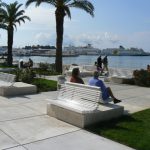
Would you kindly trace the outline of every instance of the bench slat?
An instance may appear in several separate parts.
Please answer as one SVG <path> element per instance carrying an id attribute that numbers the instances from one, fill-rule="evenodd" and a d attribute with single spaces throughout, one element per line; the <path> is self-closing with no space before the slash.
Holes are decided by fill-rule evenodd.
<path id="1" fill-rule="evenodd" d="M 91 100 L 89 101 L 99 102 L 99 96 L 100 92 L 99 91 L 89 90 L 91 89 L 78 88 L 74 87 L 76 88 L 70 87 L 72 88 L 67 88 L 68 86 L 66 85 L 66 89 L 64 86 L 61 90 L 61 93 L 59 95 L 60 98 L 66 97 L 70 97 L 72 99 L 81 99 L 83 97 L 86 99 Z M 73 92 L 75 91 L 76 93 Z"/>

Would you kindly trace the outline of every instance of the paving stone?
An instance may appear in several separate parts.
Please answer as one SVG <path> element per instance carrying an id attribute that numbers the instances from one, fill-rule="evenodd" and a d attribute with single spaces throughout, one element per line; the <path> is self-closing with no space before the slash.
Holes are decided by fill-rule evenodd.
<path id="1" fill-rule="evenodd" d="M 19 145 L 19 144 L 10 137 L 0 130 L 0 149 L 5 149 L 11 147 L 13 147 Z"/>
<path id="2" fill-rule="evenodd" d="M 5 121 L 10 120 L 17 119 L 21 118 L 34 116 L 41 115 L 41 113 L 33 110 L 27 107 L 18 105 L 12 105 L 14 106 L 1 107 L 0 110 L 0 121 Z"/>
<path id="3" fill-rule="evenodd" d="M 18 142 L 22 144 L 28 143 L 52 137 L 75 131 L 79 130 L 80 129 L 64 122 L 58 120 L 49 116 L 45 115 L 46 116 L 39 116 L 35 117 L 27 118 L 16 120 L 8 121 L 0 123 L 0 129 L 2 130 L 9 135 Z"/>
<path id="4" fill-rule="evenodd" d="M 112 141 L 97 135 L 90 133 L 86 131 L 80 130 L 81 131 L 74 132 L 67 134 L 44 140 L 36 142 L 30 144 L 24 145 L 28 150 L 100 150 L 101 148 L 104 150 L 133 150 L 133 149 L 118 143 Z"/>
<path id="5" fill-rule="evenodd" d="M 15 104 L 22 104 L 32 102 L 37 102 L 43 100 L 44 100 L 48 97 L 46 95 L 40 94 L 34 94 L 30 95 L 25 95 L 13 97 L 9 97 L 8 99 L 9 101 L 14 103 Z"/>
<path id="6" fill-rule="evenodd" d="M 23 105 L 32 109 L 43 114 L 47 114 L 47 105 L 48 101 L 46 100 L 42 100 L 40 101 L 34 102 L 36 101 L 32 102 L 23 104 Z"/>
<path id="7" fill-rule="evenodd" d="M 6 150 L 27 150 L 27 149 L 21 146 L 16 146 L 18 147 L 14 147 Z"/>

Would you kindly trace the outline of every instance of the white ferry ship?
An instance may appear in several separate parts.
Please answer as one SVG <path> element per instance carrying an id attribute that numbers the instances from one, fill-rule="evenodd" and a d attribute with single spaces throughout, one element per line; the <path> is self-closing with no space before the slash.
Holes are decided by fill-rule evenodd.
<path id="1" fill-rule="evenodd" d="M 79 47 L 71 46 L 71 45 L 67 47 L 64 47 L 64 51 L 73 51 L 79 54 L 80 55 L 99 55 L 100 53 L 100 49 L 92 47 L 92 46 L 93 45 L 89 44 L 85 46 L 77 46 Z"/>
<path id="2" fill-rule="evenodd" d="M 150 53 L 146 52 L 142 49 L 134 48 L 127 49 L 123 48 L 106 48 L 108 49 L 104 49 L 101 51 L 101 55 L 117 56 L 149 56 L 150 54 Z"/>

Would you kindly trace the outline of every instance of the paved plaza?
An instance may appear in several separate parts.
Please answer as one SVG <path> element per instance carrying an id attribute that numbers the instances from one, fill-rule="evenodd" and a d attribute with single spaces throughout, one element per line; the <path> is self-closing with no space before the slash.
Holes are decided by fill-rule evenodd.
<path id="1" fill-rule="evenodd" d="M 123 145 L 91 133 L 79 128 L 46 115 L 46 106 L 48 102 L 46 99 L 56 99 L 58 92 L 57 91 L 53 92 L 44 92 L 39 94 L 18 96 L 14 97 L 0 97 L 0 149 L 2 150 L 6 149 L 11 150 L 98 150 L 102 147 L 106 150 L 129 150 L 133 149 Z M 125 106 L 125 114 L 132 113 L 149 108 L 150 108 L 150 89 L 142 87 L 126 85 L 122 84 L 110 84 L 106 84 L 111 87 L 116 97 L 117 97 L 123 101 L 119 105 Z M 86 84 L 89 78 L 84 78 Z"/>

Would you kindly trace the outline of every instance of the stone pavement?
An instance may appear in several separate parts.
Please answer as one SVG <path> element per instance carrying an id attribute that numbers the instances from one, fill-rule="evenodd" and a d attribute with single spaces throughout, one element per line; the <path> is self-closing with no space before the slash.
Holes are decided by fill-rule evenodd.
<path id="1" fill-rule="evenodd" d="M 106 150 L 131 150 L 131 148 L 115 142 L 94 134 L 88 132 L 84 130 L 69 124 L 48 116 L 46 114 L 46 110 L 47 98 L 56 99 L 57 91 L 53 92 L 44 92 L 39 94 L 19 96 L 13 97 L 0 97 L 0 149 L 2 150 L 6 149 L 11 150 L 68 150 L 98 150 L 102 147 Z M 149 88 L 139 87 L 135 86 L 111 84 L 106 84 L 111 87 L 114 93 L 118 98 L 122 99 L 122 103 L 119 105 L 124 105 L 126 113 L 131 113 L 145 109 L 150 107 L 150 95 Z M 84 81 L 87 82 L 89 78 L 84 78 Z"/>

